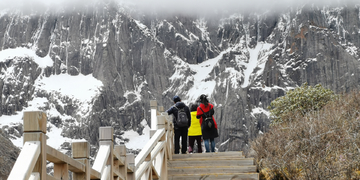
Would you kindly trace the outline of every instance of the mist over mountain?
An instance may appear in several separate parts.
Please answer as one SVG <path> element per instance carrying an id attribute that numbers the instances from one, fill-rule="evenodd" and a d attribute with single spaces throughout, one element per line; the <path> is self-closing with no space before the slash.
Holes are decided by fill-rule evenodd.
<path id="1" fill-rule="evenodd" d="M 149 100 L 155 100 L 166 109 L 173 104 L 172 97 L 177 94 L 188 104 L 195 101 L 202 93 L 209 95 L 211 103 L 215 104 L 215 118 L 218 124 L 220 137 L 216 139 L 218 151 L 235 150 L 248 150 L 250 140 L 267 131 L 270 121 L 267 107 L 271 101 L 285 94 L 287 90 L 295 88 L 306 82 L 312 85 L 320 84 L 338 93 L 359 89 L 360 5 L 353 1 L 331 1 L 331 5 L 316 2 L 297 4 L 295 0 L 278 6 L 272 5 L 266 11 L 267 1 L 258 1 L 259 7 L 244 3 L 209 1 L 201 3 L 193 3 L 185 0 L 183 5 L 169 4 L 164 1 L 157 1 L 152 5 L 139 3 L 140 1 L 96 1 L 78 6 L 33 5 L 13 11 L 3 1 L 0 15 L 0 54 L 7 50 L 23 48 L 34 53 L 14 54 L 0 58 L 0 87 L 1 91 L 0 126 L 13 143 L 22 139 L 21 122 L 12 123 L 5 120 L 15 116 L 21 116 L 22 110 L 37 109 L 47 112 L 50 132 L 60 129 L 59 135 L 66 139 L 87 139 L 95 150 L 97 143 L 99 126 L 111 126 L 115 128 L 116 143 L 127 143 L 128 139 L 123 136 L 124 132 L 132 130 L 140 134 L 151 124 Z M 51 89 L 46 86 L 52 82 L 56 82 L 59 76 L 66 77 L 70 83 L 74 78 L 85 78 L 93 84 L 92 94 L 83 99 L 72 93 L 64 93 L 64 88 Z M 74 91 L 88 92 L 75 84 L 70 84 Z M 67 149 L 65 144 L 56 148 Z M 84 1 L 72 1 L 79 4 Z M 159 3 L 161 7 L 154 6 Z"/>

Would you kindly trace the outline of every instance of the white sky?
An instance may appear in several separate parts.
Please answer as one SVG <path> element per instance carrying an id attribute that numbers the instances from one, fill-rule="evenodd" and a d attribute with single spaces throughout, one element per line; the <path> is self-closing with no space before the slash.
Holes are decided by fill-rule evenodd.
<path id="1" fill-rule="evenodd" d="M 307 2 L 317 4 L 333 4 L 356 3 L 360 3 L 356 0 L 284 0 L 277 0 L 273 1 L 267 0 L 221 0 L 223 1 L 215 0 L 184 0 L 180 1 L 172 0 L 113 0 L 120 3 L 128 5 L 131 7 L 136 4 L 136 6 L 141 8 L 146 11 L 148 10 L 152 11 L 174 13 L 183 13 L 187 14 L 196 13 L 212 13 L 219 10 L 225 10 L 229 12 L 238 11 L 247 11 L 252 12 L 257 11 L 262 12 L 266 10 L 271 9 L 277 10 L 287 8 L 291 6 L 296 6 L 301 5 Z M 92 3 L 99 0 L 0 0 L 0 8 L 13 7 L 22 7 L 26 9 L 30 7 L 34 8 L 39 7 L 39 11 L 44 9 L 41 4 L 51 5 L 55 7 L 66 4 L 75 7 L 83 7 Z M 100 0 L 104 2 L 108 2 L 110 0 Z"/>

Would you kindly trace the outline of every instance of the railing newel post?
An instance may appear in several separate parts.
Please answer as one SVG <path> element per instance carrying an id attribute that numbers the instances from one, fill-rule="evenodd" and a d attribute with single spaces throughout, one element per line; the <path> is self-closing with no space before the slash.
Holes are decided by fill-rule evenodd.
<path id="1" fill-rule="evenodd" d="M 23 137 L 23 143 L 27 142 L 28 141 L 40 141 L 40 154 L 38 159 L 32 172 L 38 172 L 41 180 L 45 180 L 47 175 L 46 170 L 46 139 L 47 139 L 46 135 L 47 129 L 46 130 L 47 124 L 47 117 L 45 113 L 40 111 L 27 111 L 29 112 L 24 112 L 23 117 L 24 132 Z"/>
<path id="2" fill-rule="evenodd" d="M 113 137 L 114 131 L 113 127 L 109 127 L 111 126 L 107 127 L 99 127 L 99 146 L 104 145 L 109 145 L 110 147 L 110 151 L 109 156 L 107 160 L 106 166 L 110 165 L 110 180 L 113 180 L 113 171 L 114 157 L 113 159 L 114 153 L 114 139 Z"/>
<path id="3" fill-rule="evenodd" d="M 159 113 L 165 112 L 164 111 L 164 107 L 162 106 L 158 106 L 158 109 Z"/>
<path id="4" fill-rule="evenodd" d="M 118 171 L 123 178 L 127 179 L 127 171 L 126 154 L 126 146 L 123 144 L 119 144 L 121 145 L 115 145 L 114 148 L 114 153 L 118 154 L 120 159 L 116 160 L 114 160 L 114 170 Z M 121 161 L 124 164 L 120 164 Z M 120 179 L 120 177 L 116 178 L 119 179 Z"/>
<path id="5" fill-rule="evenodd" d="M 167 120 L 164 114 L 162 113 L 158 116 L 157 117 L 157 125 L 158 129 L 164 128 L 165 129 L 165 133 L 164 134 L 159 140 L 159 141 L 163 141 L 165 142 L 165 146 L 163 150 L 162 151 L 163 154 L 161 158 L 161 167 L 159 168 L 161 168 L 160 172 L 161 172 L 159 179 L 162 180 L 166 180 L 168 179 L 168 175 L 167 170 L 168 172 L 167 163 L 167 159 L 168 154 L 167 147 L 167 124 Z M 158 162 L 156 163 L 160 163 L 160 162 Z M 163 113 L 163 110 L 162 111 Z"/>
<path id="6" fill-rule="evenodd" d="M 73 142 L 72 145 L 72 158 L 84 164 L 85 166 L 85 172 L 81 173 L 72 173 L 73 175 L 73 180 L 90 180 L 90 168 L 91 170 L 90 163 L 90 143 L 86 141 L 81 141 L 83 142 L 78 141 L 80 142 Z"/>
<path id="7" fill-rule="evenodd" d="M 151 115 L 151 130 L 156 130 L 157 120 L 156 122 L 156 117 L 158 113 L 157 110 L 157 102 L 156 100 L 152 100 L 150 101 Z"/>
<path id="8" fill-rule="evenodd" d="M 69 180 L 69 177 L 68 164 L 60 163 L 54 163 L 54 178 L 64 180 Z M 73 180 L 76 180 L 74 177 Z"/>
<path id="9" fill-rule="evenodd" d="M 166 120 L 164 116 L 163 115 L 159 115 L 158 117 L 157 115 L 157 122 L 156 129 L 160 129 L 165 128 L 166 130 L 165 122 Z"/>
<path id="10" fill-rule="evenodd" d="M 133 171 L 127 171 L 127 180 L 135 180 L 135 170 L 136 172 L 135 163 L 135 158 L 134 154 L 130 153 L 127 153 L 126 156 L 126 163 L 129 167 L 133 169 Z"/>

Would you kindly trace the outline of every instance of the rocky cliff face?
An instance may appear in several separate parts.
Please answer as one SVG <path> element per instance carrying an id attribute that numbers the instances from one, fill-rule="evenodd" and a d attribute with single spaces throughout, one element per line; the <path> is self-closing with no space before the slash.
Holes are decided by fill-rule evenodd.
<path id="1" fill-rule="evenodd" d="M 0 179 L 7 179 L 8 175 L 9 175 L 14 164 L 20 152 L 19 148 L 15 147 L 12 143 L 0 129 L 0 144 L 1 142 L 0 151 Z"/>
<path id="2" fill-rule="evenodd" d="M 0 60 L 1 76 L 1 115 L 11 115 L 27 106 L 27 102 L 35 97 L 43 97 L 47 99 L 49 106 L 55 105 L 58 113 L 73 117 L 69 120 L 49 117 L 51 123 L 64 128 L 63 135 L 72 138 L 85 138 L 96 146 L 99 126 L 115 126 L 115 135 L 121 139 L 122 130 L 132 129 L 141 132 L 142 128 L 139 124 L 145 118 L 150 125 L 149 100 L 155 99 L 166 108 L 172 105 L 172 97 L 177 94 L 188 103 L 194 101 L 200 93 L 208 94 L 215 107 L 215 117 L 219 125 L 220 138 L 217 139 L 219 150 L 245 150 L 248 146 L 249 141 L 268 128 L 270 121 L 266 107 L 277 97 L 284 95 L 286 91 L 307 82 L 311 85 L 320 84 L 337 92 L 346 92 L 359 88 L 360 75 L 359 68 L 360 29 L 359 6 L 304 6 L 275 12 L 236 14 L 227 15 L 219 13 L 214 15 L 202 16 L 144 14 L 139 11 L 132 11 L 115 3 L 100 3 L 84 8 L 70 8 L 66 11 L 55 8 L 39 13 L 28 11 L 4 11 L 0 16 L 0 50 L 22 47 L 36 49 L 36 54 L 41 57 L 49 56 L 53 62 L 53 67 L 41 68 L 29 58 L 24 58 Z M 92 101 L 91 111 L 85 116 L 78 116 L 80 105 L 68 97 L 62 97 L 62 104 L 54 100 L 54 94 L 36 90 L 34 86 L 35 79 L 52 76 L 64 73 L 72 75 L 92 75 L 104 83 L 101 94 Z M 191 67 L 212 60 L 217 60 L 203 80 L 196 79 L 197 72 Z M 72 126 L 71 121 L 84 122 L 79 126 Z M 204 82 L 210 84 L 212 88 L 206 89 L 202 88 Z M 4 131 L 11 134 L 11 127 L 3 127 Z M 192 93 L 194 89 L 198 89 L 197 94 Z M 14 131 L 20 135 L 22 131 Z"/>

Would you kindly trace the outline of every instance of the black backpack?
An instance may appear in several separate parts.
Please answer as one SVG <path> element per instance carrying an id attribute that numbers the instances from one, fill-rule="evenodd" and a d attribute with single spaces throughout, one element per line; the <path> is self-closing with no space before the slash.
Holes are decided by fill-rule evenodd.
<path id="1" fill-rule="evenodd" d="M 212 116 L 210 114 L 209 116 L 203 111 L 201 107 L 199 107 L 200 109 L 203 113 L 205 117 L 205 120 L 203 117 L 202 128 L 206 129 L 210 129 L 212 128 L 214 124 Z M 211 111 L 206 112 L 208 113 Z"/>
<path id="2" fill-rule="evenodd" d="M 180 127 L 188 127 L 188 123 L 189 121 L 185 111 L 184 108 L 178 108 L 175 106 L 174 106 L 178 111 L 176 121 L 177 126 Z"/>

